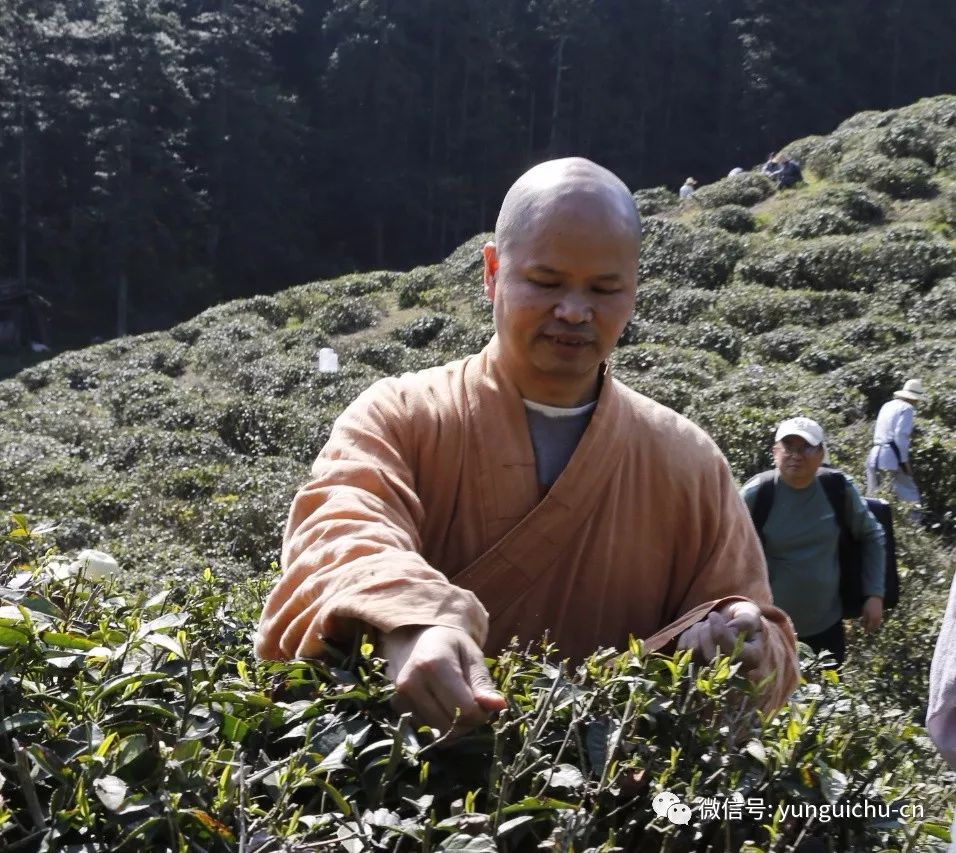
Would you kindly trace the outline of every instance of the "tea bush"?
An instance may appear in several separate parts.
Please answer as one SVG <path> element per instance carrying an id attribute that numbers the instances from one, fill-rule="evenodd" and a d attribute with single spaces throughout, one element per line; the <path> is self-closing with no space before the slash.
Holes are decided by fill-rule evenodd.
<path id="1" fill-rule="evenodd" d="M 744 255 L 744 247 L 739 239 L 718 228 L 692 228 L 677 222 L 653 218 L 645 222 L 641 264 L 643 275 L 649 278 L 660 278 L 690 286 L 711 289 L 721 286 L 730 276 L 737 262 Z"/>
<path id="2" fill-rule="evenodd" d="M 912 340 L 914 332 L 910 324 L 872 316 L 864 318 L 847 321 L 834 324 L 830 332 L 833 336 L 850 344 L 866 348 L 871 351 L 884 349 Z"/>
<path id="3" fill-rule="evenodd" d="M 435 300 L 428 297 L 441 288 L 441 281 L 434 268 L 419 267 L 399 276 L 396 282 L 396 287 L 398 295 L 398 307 L 405 308 L 429 304 Z"/>
<path id="4" fill-rule="evenodd" d="M 821 326 L 840 320 L 858 317 L 865 309 L 866 301 L 862 295 L 844 291 L 819 292 L 808 290 L 795 290 L 789 291 L 758 285 L 736 285 L 721 291 L 714 310 L 731 324 L 754 333 L 766 332 L 784 324 L 795 324 Z"/>
<path id="5" fill-rule="evenodd" d="M 877 138 L 877 146 L 882 153 L 893 158 L 917 158 L 934 167 L 936 161 L 935 142 L 935 129 L 923 121 L 911 120 L 896 121 L 883 131 Z"/>
<path id="6" fill-rule="evenodd" d="M 830 207 L 819 207 L 812 210 L 798 210 L 788 215 L 779 217 L 773 224 L 774 232 L 784 237 L 804 239 L 833 235 L 850 234 L 862 230 L 861 225 L 839 209 Z"/>
<path id="7" fill-rule="evenodd" d="M 736 205 L 750 208 L 775 193 L 775 186 L 772 181 L 760 172 L 745 172 L 732 177 L 724 178 L 713 183 L 699 188 L 694 195 L 694 200 L 705 208 L 717 208 L 727 205 Z"/>
<path id="8" fill-rule="evenodd" d="M 642 217 L 652 216 L 674 208 L 679 204 L 679 198 L 677 194 L 664 186 L 638 190 L 633 196 Z"/>
<path id="9" fill-rule="evenodd" d="M 933 170 L 920 159 L 912 158 L 892 159 L 878 155 L 860 155 L 843 162 L 836 172 L 836 176 L 839 180 L 861 182 L 871 189 L 888 194 L 894 198 L 901 199 L 926 197 L 932 195 L 935 188 L 932 180 Z"/>
<path id="10" fill-rule="evenodd" d="M 637 295 L 637 316 L 642 319 L 659 321 L 669 323 L 685 323 L 706 313 L 713 305 L 718 296 L 713 291 L 699 288 L 677 287 L 666 281 L 652 280 L 640 282 Z"/>
<path id="11" fill-rule="evenodd" d="M 952 139 L 945 139 L 939 143 L 937 150 L 937 158 L 936 165 L 939 170 L 952 171 L 956 166 L 956 142 Z"/>
<path id="12" fill-rule="evenodd" d="M 751 690 L 730 658 L 699 668 L 684 653 L 647 655 L 636 641 L 626 650 L 602 650 L 570 669 L 553 646 L 507 650 L 488 662 L 509 706 L 490 724 L 450 743 L 391 710 L 392 687 L 368 640 L 323 661 L 259 662 L 251 656 L 249 639 L 270 577 L 227 586 L 207 571 L 202 579 L 145 596 L 52 557 L 37 558 L 34 535 L 18 517 L 1 543 L 16 566 L 0 574 L 0 665 L 4 716 L 0 726 L 0 838 L 7 848 L 255 851 L 300 849 L 521 851 L 539 849 L 671 851 L 752 849 L 811 850 L 810 839 L 837 850 L 931 848 L 948 840 L 948 799 L 934 758 L 910 713 L 860 701 L 846 686 L 861 674 L 848 671 L 846 683 L 823 660 L 804 659 L 803 682 L 789 704 L 774 716 L 760 716 L 746 699 Z M 905 800 L 924 809 L 917 817 L 843 817 L 847 805 L 865 800 L 882 809 Z M 658 816 L 651 801 L 668 790 L 693 810 L 686 827 Z M 806 813 L 807 804 L 831 809 L 832 820 L 784 815 L 784 807 Z M 707 806 L 720 798 L 740 801 L 739 816 Z"/>
<path id="13" fill-rule="evenodd" d="M 874 225 L 883 222 L 887 207 L 887 200 L 878 194 L 858 186 L 828 185 L 813 195 L 810 201 L 819 206 L 836 208 L 856 222 L 868 225 Z"/>
<path id="14" fill-rule="evenodd" d="M 774 330 L 761 335 L 754 339 L 750 346 L 755 355 L 762 360 L 790 362 L 796 361 L 803 352 L 816 338 L 812 331 L 800 326 L 781 326 Z"/>
<path id="15" fill-rule="evenodd" d="M 756 219 L 750 210 L 740 205 L 729 204 L 710 210 L 704 210 L 697 219 L 699 226 L 720 228 L 731 233 L 742 234 L 756 231 Z"/>
<path id="16" fill-rule="evenodd" d="M 830 176 L 840 161 L 843 153 L 843 143 L 839 138 L 833 137 L 810 136 L 784 146 L 784 151 L 787 155 L 801 164 L 804 169 L 809 171 L 821 178 L 826 178 Z"/>
<path id="17" fill-rule="evenodd" d="M 366 297 L 348 297 L 335 303 L 325 306 L 319 313 L 318 321 L 321 328 L 329 334 L 346 334 L 373 326 L 379 317 L 379 311 L 375 302 Z"/>
<path id="18" fill-rule="evenodd" d="M 861 350 L 840 341 L 818 342 L 805 348 L 796 360 L 796 364 L 814 373 L 821 374 L 827 373 L 856 360 L 861 357 Z"/>
<path id="19" fill-rule="evenodd" d="M 956 438 L 952 428 L 929 418 L 922 418 L 914 443 L 914 467 L 919 473 L 924 507 L 928 508 L 933 521 L 940 522 L 949 517 L 948 526 L 952 530 L 953 516 L 956 511 L 953 500 L 954 488 L 956 484 Z"/>
<path id="20" fill-rule="evenodd" d="M 417 349 L 424 347 L 432 343 L 439 334 L 452 319 L 448 316 L 433 314 L 420 317 L 401 327 L 394 330 L 392 334 L 394 338 L 410 348 Z"/>
<path id="21" fill-rule="evenodd" d="M 869 249 L 859 238 L 845 237 L 823 237 L 791 244 L 774 242 L 757 249 L 737 265 L 737 276 L 741 281 L 785 289 L 842 290 L 858 291 L 871 289 Z"/>

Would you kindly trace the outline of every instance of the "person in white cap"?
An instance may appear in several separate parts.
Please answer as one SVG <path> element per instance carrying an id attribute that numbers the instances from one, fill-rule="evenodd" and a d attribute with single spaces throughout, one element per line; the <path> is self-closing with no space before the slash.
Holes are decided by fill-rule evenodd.
<path id="1" fill-rule="evenodd" d="M 894 399 L 882 405 L 876 420 L 873 443 L 866 460 L 867 482 L 867 495 L 872 496 L 879 490 L 882 472 L 891 472 L 894 492 L 900 500 L 917 503 L 921 502 L 921 496 L 913 475 L 910 457 L 910 439 L 914 424 L 916 406 L 924 400 L 925 393 L 920 379 L 908 379 L 901 390 L 894 391 Z"/>
<path id="2" fill-rule="evenodd" d="M 827 649 L 841 664 L 846 656 L 840 583 L 839 548 L 840 524 L 818 474 L 826 454 L 824 431 L 816 421 L 806 417 L 796 417 L 781 422 L 775 433 L 773 450 L 774 470 L 753 477 L 740 490 L 763 543 L 774 602 L 790 616 L 799 639 L 817 652 Z M 829 473 L 844 479 L 842 491 L 845 502 L 843 518 L 848 531 L 862 546 L 863 627 L 868 632 L 878 629 L 882 621 L 885 580 L 884 531 L 850 480 L 831 468 Z M 761 518 L 757 497 L 766 481 L 772 489 L 770 510 Z"/>

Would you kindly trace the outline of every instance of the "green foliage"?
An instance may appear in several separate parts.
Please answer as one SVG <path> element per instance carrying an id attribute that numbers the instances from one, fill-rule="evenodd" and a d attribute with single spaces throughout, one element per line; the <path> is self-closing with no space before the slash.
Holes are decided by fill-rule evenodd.
<path id="1" fill-rule="evenodd" d="M 928 166 L 934 166 L 936 161 L 935 143 L 937 134 L 934 127 L 927 122 L 915 120 L 903 120 L 895 122 L 877 137 L 877 146 L 882 153 L 893 158 L 917 158 L 923 160 Z"/>
<path id="2" fill-rule="evenodd" d="M 774 183 L 761 173 L 755 172 L 745 172 L 733 177 L 724 178 L 714 183 L 702 187 L 694 194 L 694 200 L 705 208 L 717 208 L 727 205 L 751 207 L 772 195 L 775 189 Z"/>
<path id="3" fill-rule="evenodd" d="M 914 443 L 914 465 L 919 477 L 924 506 L 928 509 L 934 522 L 942 526 L 942 532 L 952 532 L 956 510 L 953 500 L 956 487 L 956 438 L 953 431 L 951 418 L 948 426 L 934 420 L 922 419 Z"/>
<path id="4" fill-rule="evenodd" d="M 674 208 L 678 205 L 679 199 L 676 193 L 664 186 L 638 190 L 633 196 L 642 217 L 652 216 Z"/>
<path id="5" fill-rule="evenodd" d="M 868 251 L 861 242 L 841 237 L 826 237 L 787 247 L 773 243 L 757 250 L 738 265 L 737 274 L 742 281 L 786 289 L 838 290 L 842 289 L 856 291 L 872 288 L 872 282 L 868 276 Z"/>
<path id="6" fill-rule="evenodd" d="M 773 225 L 774 232 L 784 237 L 805 239 L 840 234 L 849 234 L 861 230 L 861 225 L 836 208 L 820 207 L 810 211 L 796 211 L 790 215 L 778 218 Z"/>
<path id="7" fill-rule="evenodd" d="M 367 298 L 361 297 L 348 297 L 337 302 L 327 305 L 319 311 L 318 325 L 329 334 L 333 335 L 350 333 L 364 329 L 374 325 L 378 318 L 379 313 L 375 302 Z"/>
<path id="8" fill-rule="evenodd" d="M 927 288 L 956 269 L 956 248 L 923 227 L 898 226 L 885 229 L 877 238 L 865 238 L 860 236 L 824 237 L 792 244 L 769 243 L 755 250 L 737 265 L 736 275 L 742 281 L 787 289 L 871 291 L 878 280 L 899 280 L 911 282 L 920 288 Z"/>
<path id="9" fill-rule="evenodd" d="M 398 308 L 407 308 L 418 306 L 442 308 L 441 300 L 435 296 L 441 292 L 439 277 L 433 268 L 420 267 L 400 276 L 395 284 L 398 294 Z"/>
<path id="10" fill-rule="evenodd" d="M 564 842 L 577 849 L 692 850 L 703 837 L 718 850 L 738 849 L 747 840 L 765 849 L 792 849 L 798 838 L 817 838 L 840 849 L 884 849 L 945 836 L 944 788 L 927 769 L 936 763 L 910 713 L 853 700 L 846 684 L 822 661 L 804 660 L 804 681 L 789 706 L 768 719 L 758 715 L 746 698 L 752 691 L 728 657 L 701 669 L 686 654 L 646 655 L 637 643 L 624 652 L 598 651 L 576 669 L 566 669 L 551 646 L 524 652 L 509 649 L 489 663 L 509 706 L 493 723 L 450 743 L 390 709 L 393 688 L 370 642 L 325 661 L 261 662 L 251 656 L 249 639 L 271 576 L 228 586 L 208 572 L 192 583 L 166 587 L 150 597 L 130 591 L 115 578 L 93 579 L 52 558 L 37 558 L 37 534 L 19 517 L 0 542 L 18 564 L 0 576 L 0 671 L 4 672 L 0 733 L 0 838 L 7 847 L 36 839 L 61 850 L 89 842 L 115 849 L 250 849 L 328 846 L 390 850 L 457 849 L 525 851 Z M 760 804 L 771 814 L 787 805 L 909 801 L 924 806 L 923 819 L 891 820 L 837 817 L 829 821 L 704 817 L 702 800 L 734 796 Z M 686 828 L 657 817 L 651 800 L 666 789 L 695 809 Z"/>
<path id="11" fill-rule="evenodd" d="M 403 371 L 406 359 L 407 350 L 399 344 L 387 342 L 363 343 L 355 352 L 355 358 L 361 362 L 387 374 L 397 374 Z"/>
<path id="12" fill-rule="evenodd" d="M 424 347 L 433 342 L 451 321 L 450 317 L 442 315 L 433 314 L 421 317 L 393 331 L 392 336 L 409 348 L 416 349 Z"/>
<path id="13" fill-rule="evenodd" d="M 838 138 L 832 137 L 810 136 L 791 143 L 784 147 L 784 152 L 799 163 L 806 169 L 821 178 L 829 177 L 839 163 L 843 152 L 843 142 Z"/>
<path id="14" fill-rule="evenodd" d="M 677 222 L 653 218 L 645 222 L 641 264 L 643 273 L 647 278 L 662 278 L 678 282 L 682 285 L 711 289 L 718 288 L 728 280 L 737 262 L 744 255 L 744 247 L 739 239 L 717 228 L 692 228 Z"/>
<path id="15" fill-rule="evenodd" d="M 753 214 L 745 207 L 735 204 L 729 204 L 710 210 L 704 210 L 698 218 L 698 223 L 702 226 L 720 228 L 732 233 L 741 234 L 753 232 L 756 228 L 756 220 Z"/>
<path id="16" fill-rule="evenodd" d="M 751 346 L 756 356 L 762 361 L 771 361 L 790 362 L 797 361 L 799 357 L 815 339 L 813 332 L 803 326 L 780 326 L 774 330 L 758 336 L 751 342 Z"/>
<path id="17" fill-rule="evenodd" d="M 894 198 L 900 199 L 925 197 L 933 194 L 934 190 L 932 179 L 933 171 L 922 160 L 911 157 L 899 159 L 891 159 L 877 155 L 861 155 L 842 162 L 836 174 L 839 180 L 861 182 L 871 189 L 886 193 Z"/>
<path id="18" fill-rule="evenodd" d="M 890 612 L 883 628 L 875 634 L 864 637 L 857 623 L 849 623 L 848 641 L 852 650 L 850 664 L 867 673 L 869 677 L 853 679 L 852 687 L 859 690 L 861 697 L 877 706 L 924 711 L 928 695 L 930 658 L 926 655 L 915 655 L 912 650 L 918 636 L 934 640 L 940 627 L 952 576 L 952 555 L 939 549 L 936 538 L 942 518 L 928 531 L 906 519 L 906 509 L 898 506 L 893 514 L 901 585 L 905 593 L 896 608 Z M 921 439 L 920 458 L 924 458 Z M 948 476 L 952 478 L 952 460 Z"/>
<path id="19" fill-rule="evenodd" d="M 675 286 L 666 281 L 650 280 L 641 282 L 638 287 L 636 316 L 641 319 L 669 323 L 685 323 L 706 313 L 713 305 L 717 297 L 713 291 L 705 289 Z"/>
<path id="20" fill-rule="evenodd" d="M 858 317 L 865 310 L 865 298 L 859 294 L 843 291 L 818 292 L 810 290 L 786 290 L 758 285 L 736 285 L 721 291 L 715 310 L 736 327 L 755 333 L 765 332 L 786 324 L 797 323 L 805 325 L 822 326 L 839 320 Z"/>
<path id="21" fill-rule="evenodd" d="M 878 194 L 859 186 L 847 185 L 827 185 L 810 197 L 810 203 L 818 206 L 835 208 L 855 222 L 866 225 L 874 225 L 883 222 L 888 201 Z"/>

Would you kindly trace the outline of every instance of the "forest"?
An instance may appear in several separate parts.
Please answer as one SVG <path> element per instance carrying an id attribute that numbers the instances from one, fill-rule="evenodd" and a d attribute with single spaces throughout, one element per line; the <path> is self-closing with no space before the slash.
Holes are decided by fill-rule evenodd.
<path id="1" fill-rule="evenodd" d="M 212 304 L 360 269 L 402 269 L 439 260 L 473 234 L 490 229 L 501 193 L 527 165 L 549 156 L 577 153 L 597 159 L 634 187 L 677 186 L 688 174 L 709 183 L 735 166 L 751 167 L 791 139 L 828 131 L 854 111 L 897 107 L 923 96 L 956 90 L 956 5 L 946 0 L 846 0 L 798 4 L 774 0 L 424 0 L 53 0 L 6 0 L 0 14 L 0 283 L 29 289 L 47 301 L 52 345 L 58 349 L 123 334 L 168 327 Z"/>

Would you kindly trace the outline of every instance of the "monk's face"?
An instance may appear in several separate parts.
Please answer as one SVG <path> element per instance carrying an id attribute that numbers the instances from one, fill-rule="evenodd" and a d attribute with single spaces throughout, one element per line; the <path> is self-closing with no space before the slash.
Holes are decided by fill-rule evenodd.
<path id="1" fill-rule="evenodd" d="M 529 222 L 500 248 L 490 242 L 485 248 L 485 289 L 492 303 L 503 363 L 525 398 L 550 405 L 575 406 L 595 398 L 599 366 L 609 355 L 634 311 L 640 245 L 632 226 L 620 216 L 620 210 L 594 196 L 569 194 L 529 216 Z"/>

